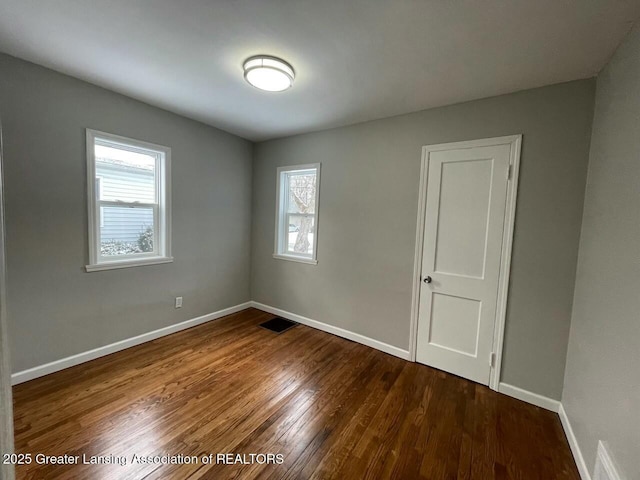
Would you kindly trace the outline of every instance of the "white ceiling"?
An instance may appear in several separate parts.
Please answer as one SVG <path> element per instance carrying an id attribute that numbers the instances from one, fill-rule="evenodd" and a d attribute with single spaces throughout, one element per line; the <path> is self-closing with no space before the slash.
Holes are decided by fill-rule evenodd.
<path id="1" fill-rule="evenodd" d="M 595 75 L 603 67 L 640 13 L 640 0 L 180 0 L 0 0 L 0 50 L 254 140 L 261 140 L 358 122 Z M 280 94 L 257 91 L 243 80 L 241 64 L 247 57 L 257 54 L 278 55 L 292 64 L 298 73 L 293 88 Z"/>

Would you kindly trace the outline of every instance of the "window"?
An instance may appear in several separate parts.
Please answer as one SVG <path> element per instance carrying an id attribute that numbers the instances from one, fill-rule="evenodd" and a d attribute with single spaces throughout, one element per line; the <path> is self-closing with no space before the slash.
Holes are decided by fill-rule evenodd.
<path id="1" fill-rule="evenodd" d="M 317 238 L 317 220 L 319 189 L 320 164 L 312 164 L 290 167 L 282 167 L 278 169 L 277 177 L 276 234 L 276 244 L 274 257 L 284 259 L 316 264 Z"/>
<path id="2" fill-rule="evenodd" d="M 87 271 L 92 271 L 171 262 L 170 241 L 170 148 L 87 129 L 87 140 L 89 243 L 90 264 L 86 266 Z"/>

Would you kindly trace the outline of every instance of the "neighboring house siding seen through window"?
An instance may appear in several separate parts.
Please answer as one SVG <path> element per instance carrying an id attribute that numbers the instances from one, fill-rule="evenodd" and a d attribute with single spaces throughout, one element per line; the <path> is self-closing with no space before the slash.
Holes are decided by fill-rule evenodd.
<path id="1" fill-rule="evenodd" d="M 170 262 L 170 194 L 169 190 L 170 152 L 169 148 L 100 132 L 87 130 L 87 153 L 88 169 L 90 261 L 87 267 L 88 271 Z"/>
<path id="2" fill-rule="evenodd" d="M 148 169 L 139 167 L 125 168 L 112 162 L 107 158 L 96 158 L 96 174 L 100 179 L 101 188 L 103 196 L 117 198 L 121 189 L 126 188 L 131 197 L 137 197 L 141 202 L 154 196 L 154 173 Z M 153 225 L 153 212 L 141 209 L 132 209 L 124 207 L 104 208 L 101 214 L 101 239 L 135 243 L 144 229 Z"/>

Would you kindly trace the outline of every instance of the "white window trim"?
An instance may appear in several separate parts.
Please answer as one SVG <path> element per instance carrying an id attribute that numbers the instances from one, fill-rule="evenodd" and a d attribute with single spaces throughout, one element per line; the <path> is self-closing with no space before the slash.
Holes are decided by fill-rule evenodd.
<path id="1" fill-rule="evenodd" d="M 319 205 L 319 200 L 321 169 L 321 163 L 315 163 L 311 164 L 297 165 L 277 167 L 275 233 L 274 249 L 273 258 L 315 265 L 319 262 L 317 260 Z M 285 249 L 282 248 L 282 242 L 286 241 L 288 233 L 288 222 L 283 220 L 288 217 L 288 212 L 283 211 L 286 203 L 284 200 L 285 193 L 281 187 L 281 181 L 284 173 L 293 171 L 306 170 L 311 170 L 316 169 L 316 183 L 314 223 L 314 232 L 313 251 L 311 256 L 299 255 L 284 253 Z"/>
<path id="2" fill-rule="evenodd" d="M 87 172 L 88 235 L 89 243 L 89 263 L 85 268 L 89 272 L 149 265 L 170 263 L 174 261 L 171 252 L 171 149 L 168 147 L 86 128 Z M 95 185 L 95 143 L 96 139 L 118 144 L 133 152 L 147 153 L 150 149 L 164 154 L 164 163 L 163 168 L 156 168 L 156 192 L 158 197 L 157 208 L 157 222 L 154 222 L 154 253 L 134 254 L 112 260 L 101 259 L 99 248 L 97 244 L 99 225 L 99 210 L 101 202 L 97 201 Z M 137 207 L 151 206 L 155 208 L 156 204 L 148 205 L 136 202 Z M 113 202 L 117 205 L 128 205 L 125 203 Z"/>
<path id="3" fill-rule="evenodd" d="M 97 185 L 97 192 L 95 192 L 96 196 L 99 198 L 103 197 L 102 196 L 102 178 L 100 177 L 95 177 L 95 182 Z M 100 224 L 100 228 L 104 228 L 104 217 L 101 205 L 97 207 L 101 210 L 99 212 Z"/>

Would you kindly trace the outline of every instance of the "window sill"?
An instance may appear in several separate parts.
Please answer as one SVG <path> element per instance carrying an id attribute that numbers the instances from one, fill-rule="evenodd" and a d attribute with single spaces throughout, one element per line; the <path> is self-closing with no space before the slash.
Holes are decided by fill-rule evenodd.
<path id="1" fill-rule="evenodd" d="M 107 262 L 99 264 L 86 265 L 86 271 L 89 272 L 117 269 L 141 266 L 160 264 L 173 263 L 173 257 L 155 257 L 151 258 L 142 259 L 121 261 Z"/>
<path id="2" fill-rule="evenodd" d="M 273 258 L 290 261 L 308 264 L 317 265 L 317 260 L 310 258 L 301 257 L 297 257 L 292 255 L 274 254 L 273 253 Z"/>

